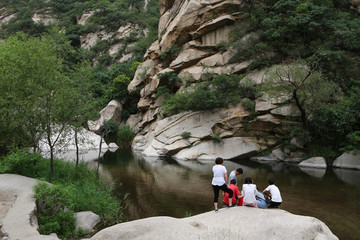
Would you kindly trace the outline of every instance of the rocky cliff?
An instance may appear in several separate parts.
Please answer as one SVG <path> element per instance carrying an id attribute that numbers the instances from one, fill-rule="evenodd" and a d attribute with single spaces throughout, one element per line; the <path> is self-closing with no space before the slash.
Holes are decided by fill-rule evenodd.
<path id="1" fill-rule="evenodd" d="M 219 45 L 233 40 L 229 36 L 236 21 L 237 28 L 248 25 L 247 1 L 235 0 L 160 0 L 159 38 L 148 50 L 144 57 L 144 61 L 138 68 L 132 81 L 127 88 L 130 93 L 140 88 L 140 99 L 138 103 L 139 113 L 130 117 L 127 122 L 137 134 L 132 145 L 134 149 L 142 151 L 145 156 L 170 156 L 181 159 L 208 160 L 220 155 L 226 159 L 255 155 L 258 151 L 275 148 L 279 145 L 279 140 L 285 130 L 299 124 L 298 118 L 300 114 L 295 106 L 287 103 L 288 98 L 275 99 L 268 96 L 261 96 L 251 100 L 254 107 L 253 112 L 249 110 L 240 103 L 224 109 L 215 109 L 211 111 L 186 112 L 164 118 L 162 107 L 162 98 L 156 96 L 159 87 L 169 85 L 169 83 L 159 78 L 159 74 L 166 73 L 175 73 L 183 81 L 175 88 L 177 92 L 182 92 L 191 86 L 206 80 L 207 75 L 216 76 L 222 74 L 228 75 L 241 74 L 246 74 L 242 81 L 249 81 L 254 85 L 261 84 L 269 69 L 260 69 L 250 70 L 251 59 L 239 62 L 230 61 L 235 52 L 231 47 L 224 51 L 219 50 Z M 251 36 L 246 35 L 238 41 L 244 41 Z M 188 137 L 184 137 L 183 133 L 187 133 Z"/>

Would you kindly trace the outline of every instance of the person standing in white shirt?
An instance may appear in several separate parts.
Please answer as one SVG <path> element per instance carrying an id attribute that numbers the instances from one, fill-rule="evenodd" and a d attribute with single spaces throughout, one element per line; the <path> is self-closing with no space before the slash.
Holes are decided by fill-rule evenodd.
<path id="1" fill-rule="evenodd" d="M 233 195 L 233 191 L 225 184 L 228 182 L 227 170 L 226 170 L 225 166 L 221 165 L 223 164 L 223 158 L 219 157 L 215 159 L 215 164 L 212 169 L 213 173 L 212 185 L 214 193 L 214 204 L 215 212 L 219 211 L 218 210 L 218 205 L 219 191 L 221 190 L 229 194 L 229 198 L 232 199 Z M 229 202 L 229 207 L 232 207 L 236 205 L 234 205 L 233 206 L 231 202 Z"/>
<path id="2" fill-rule="evenodd" d="M 271 196 L 271 202 L 268 208 L 278 208 L 278 207 L 282 202 L 282 198 L 278 187 L 274 185 L 274 180 L 270 179 L 268 181 L 269 185 L 265 190 L 264 188 L 263 192 L 270 192 Z"/>

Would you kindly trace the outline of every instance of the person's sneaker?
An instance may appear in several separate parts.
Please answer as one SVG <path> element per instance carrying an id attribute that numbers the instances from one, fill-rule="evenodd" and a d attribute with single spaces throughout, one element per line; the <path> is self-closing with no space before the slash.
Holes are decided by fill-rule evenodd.
<path id="1" fill-rule="evenodd" d="M 217 210 L 216 208 L 215 213 L 218 213 L 218 209 Z"/>
<path id="2" fill-rule="evenodd" d="M 237 206 L 235 204 L 227 207 L 229 207 L 229 208 Z"/>

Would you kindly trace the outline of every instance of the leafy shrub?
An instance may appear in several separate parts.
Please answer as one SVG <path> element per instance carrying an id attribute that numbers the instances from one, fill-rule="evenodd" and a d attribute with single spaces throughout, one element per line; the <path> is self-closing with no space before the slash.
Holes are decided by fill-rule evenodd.
<path id="1" fill-rule="evenodd" d="M 162 108 L 165 115 L 172 115 L 184 111 L 188 111 L 209 110 L 222 107 L 226 107 L 230 104 L 237 104 L 244 98 L 254 99 L 256 95 L 256 90 L 254 86 L 243 79 L 243 76 L 239 75 L 220 75 L 206 82 L 199 83 L 194 87 L 183 93 L 178 93 L 174 95 L 166 95 Z"/>
<path id="2" fill-rule="evenodd" d="M 191 132 L 183 132 L 181 135 L 182 138 L 186 139 L 190 137 L 191 136 Z"/>
<path id="3" fill-rule="evenodd" d="M 128 147 L 130 146 L 133 139 L 135 135 L 135 134 L 130 128 L 128 125 L 126 125 L 120 128 L 119 129 L 117 133 L 117 140 L 116 142 L 119 147 Z"/>
<path id="4" fill-rule="evenodd" d="M 76 237 L 73 215 L 74 212 L 85 211 L 92 211 L 100 216 L 103 224 L 107 226 L 112 225 L 121 221 L 123 216 L 122 209 L 122 204 L 126 196 L 122 199 L 118 199 L 112 192 L 112 187 L 106 184 L 103 180 L 98 178 L 97 174 L 93 171 L 85 164 L 81 163 L 77 166 L 72 162 L 61 161 L 54 159 L 54 165 L 55 175 L 51 182 L 55 185 L 49 185 L 45 183 L 38 184 L 34 188 L 36 200 L 37 198 L 39 227 L 42 234 L 57 233 L 60 238 Z M 21 174 L 25 176 L 51 181 L 51 175 L 49 165 L 49 160 L 43 158 L 38 154 L 29 154 L 27 150 L 14 149 L 10 154 L 0 161 L 0 173 L 12 173 Z"/>
<path id="5" fill-rule="evenodd" d="M 217 142 L 221 142 L 222 140 L 222 139 L 219 133 L 215 133 L 217 134 L 212 135 L 212 139 L 216 141 Z"/>
<path id="6" fill-rule="evenodd" d="M 61 238 L 68 238 L 74 234 L 75 225 L 74 212 L 67 209 L 73 209 L 72 203 L 68 196 L 75 190 L 70 190 L 73 186 L 64 187 L 63 185 L 54 185 L 52 186 L 45 183 L 41 183 L 34 186 L 35 196 L 36 202 L 37 202 L 38 220 L 40 228 L 39 229 L 41 234 L 46 234 L 55 233 Z"/>
<path id="7" fill-rule="evenodd" d="M 105 122 L 103 126 L 101 128 L 101 133 L 106 143 L 116 142 L 117 137 L 117 133 L 119 128 L 118 124 L 112 119 L 109 119 L 109 120 Z"/>

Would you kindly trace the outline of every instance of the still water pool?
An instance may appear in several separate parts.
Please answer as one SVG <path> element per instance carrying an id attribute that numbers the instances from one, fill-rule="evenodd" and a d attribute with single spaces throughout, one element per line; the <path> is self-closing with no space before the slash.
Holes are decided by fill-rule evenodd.
<path id="1" fill-rule="evenodd" d="M 213 193 L 211 185 L 213 162 L 203 163 L 191 161 L 176 161 L 171 159 L 145 158 L 137 153 L 120 149 L 115 152 L 106 152 L 100 160 L 92 163 L 103 177 L 114 182 L 116 191 L 121 194 L 129 193 L 128 197 L 125 202 L 126 208 L 125 213 L 127 221 L 137 219 L 155 216 L 169 216 L 181 218 L 202 213 L 213 209 Z M 251 176 L 260 191 L 266 187 L 268 178 L 274 179 L 282 194 L 283 202 L 280 208 L 294 214 L 312 216 L 321 220 L 341 239 L 360 239 L 360 171 L 335 169 L 329 168 L 325 171 L 313 169 L 301 169 L 295 165 L 291 165 L 283 163 L 260 163 L 249 160 L 237 160 L 235 161 L 225 161 L 224 165 L 229 172 L 240 167 L 245 171 L 243 175 L 238 176 L 239 186 L 243 183 L 245 177 Z"/>

